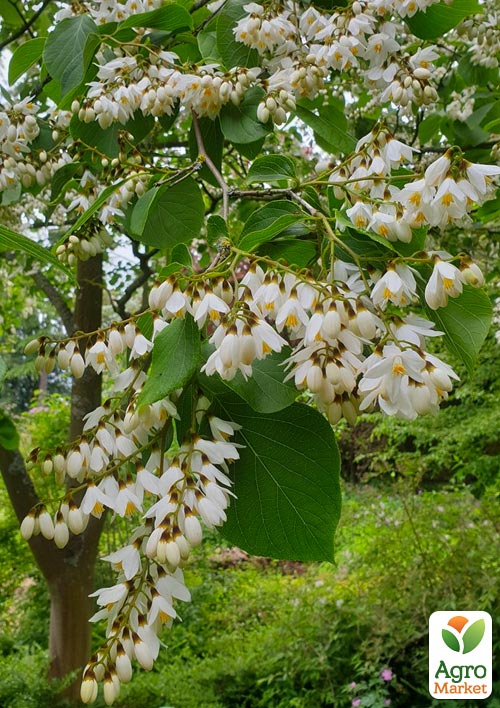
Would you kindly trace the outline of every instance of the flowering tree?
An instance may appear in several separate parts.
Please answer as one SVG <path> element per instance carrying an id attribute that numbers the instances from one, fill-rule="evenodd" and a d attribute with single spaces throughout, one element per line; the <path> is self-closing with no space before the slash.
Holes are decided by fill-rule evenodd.
<path id="1" fill-rule="evenodd" d="M 131 530 L 128 543 L 104 558 L 117 572 L 116 584 L 93 592 L 99 609 L 91 620 L 106 623 L 106 643 L 85 664 L 81 700 L 92 703 L 102 682 L 107 705 L 131 677 L 133 661 L 150 670 L 159 651 L 159 630 L 172 624 L 189 596 L 181 568 L 203 536 L 203 526 L 218 527 L 227 539 L 254 554 L 299 560 L 330 560 L 340 508 L 339 459 L 332 426 L 373 409 L 410 419 L 437 411 L 457 377 L 451 366 L 430 351 L 437 337 L 471 369 L 488 330 L 492 311 L 473 252 L 455 252 L 458 235 L 484 234 L 500 213 L 500 198 L 495 196 L 500 118 L 498 10 L 491 1 L 373 0 L 266 3 L 140 0 L 39 3 L 1 2 L 3 47 L 11 51 L 0 117 L 2 214 L 0 246 L 10 257 L 0 265 L 7 283 L 15 268 L 31 266 L 35 286 L 50 299 L 66 332 L 43 333 L 25 347 L 38 371 L 68 370 L 73 378 L 70 444 L 58 450 L 36 448 L 24 467 L 11 421 L 0 419 L 0 465 L 22 529 L 49 584 L 52 602 L 50 649 L 53 675 L 62 675 L 86 662 L 90 644 L 86 628 L 94 565 L 104 514 L 126 518 Z M 37 496 L 27 473 L 53 475 L 60 491 L 44 503 Z M 123 274 L 123 252 L 136 257 L 135 271 Z M 13 320 L 4 301 L 3 323 Z"/>

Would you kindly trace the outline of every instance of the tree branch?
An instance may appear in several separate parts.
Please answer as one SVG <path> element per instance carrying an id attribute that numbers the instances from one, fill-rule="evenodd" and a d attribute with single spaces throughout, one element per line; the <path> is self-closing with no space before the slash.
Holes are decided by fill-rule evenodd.
<path id="1" fill-rule="evenodd" d="M 43 12 L 48 5 L 53 1 L 51 0 L 44 0 L 41 6 L 28 20 L 24 22 L 23 26 L 18 30 L 17 30 L 5 40 L 0 43 L 0 50 L 4 48 L 17 39 L 23 35 L 33 25 Z"/>
<path id="2" fill-rule="evenodd" d="M 31 274 L 36 284 L 47 296 L 54 307 L 61 320 L 68 335 L 71 336 L 76 329 L 72 312 L 60 293 L 44 274 L 39 271 L 36 271 Z"/>
<path id="3" fill-rule="evenodd" d="M 196 138 L 199 156 L 203 159 L 208 168 L 215 178 L 222 190 L 223 202 L 223 217 L 227 222 L 228 212 L 228 186 L 222 175 L 206 152 L 199 124 L 198 117 L 193 110 L 192 115 L 193 125 Z"/>
<path id="4" fill-rule="evenodd" d="M 145 253 L 140 253 L 134 241 L 132 245 L 134 254 L 138 259 L 141 272 L 127 287 L 120 298 L 113 303 L 113 307 L 122 319 L 126 319 L 131 315 L 127 311 L 125 306 L 137 289 L 147 282 L 147 281 L 153 272 L 148 263 L 149 259 L 157 253 L 159 249 L 154 249 Z"/>
<path id="5" fill-rule="evenodd" d="M 0 470 L 8 495 L 17 518 L 20 523 L 33 507 L 41 503 L 27 470 L 19 450 L 9 451 L 0 446 Z M 50 578 L 56 571 L 56 567 L 58 550 L 54 544 L 40 536 L 35 536 L 30 539 L 29 544 L 35 559 L 46 579 Z"/>

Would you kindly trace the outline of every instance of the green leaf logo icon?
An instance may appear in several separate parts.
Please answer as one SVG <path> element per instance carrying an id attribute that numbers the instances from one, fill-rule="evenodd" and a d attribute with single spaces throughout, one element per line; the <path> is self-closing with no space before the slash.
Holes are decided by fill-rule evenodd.
<path id="1" fill-rule="evenodd" d="M 479 644 L 484 636 L 485 628 L 485 623 L 484 619 L 479 619 L 470 626 L 465 632 L 463 638 L 463 653 L 466 654 L 475 649 Z"/>
<path id="2" fill-rule="evenodd" d="M 480 644 L 485 632 L 485 623 L 484 619 L 477 620 L 470 625 L 462 635 L 462 631 L 469 621 L 467 617 L 458 615 L 451 618 L 447 625 L 454 630 L 453 632 L 448 629 L 442 629 L 442 637 L 445 644 L 453 651 L 460 653 L 466 654 L 474 650 Z"/>
<path id="3" fill-rule="evenodd" d="M 460 652 L 460 645 L 458 640 L 454 634 L 446 629 L 442 629 L 442 636 L 445 643 L 449 648 L 456 652 Z"/>

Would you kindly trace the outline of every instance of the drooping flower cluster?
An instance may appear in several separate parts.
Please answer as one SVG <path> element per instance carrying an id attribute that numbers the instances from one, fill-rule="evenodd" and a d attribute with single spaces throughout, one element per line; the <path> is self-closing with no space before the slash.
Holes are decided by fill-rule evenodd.
<path id="1" fill-rule="evenodd" d="M 50 158 L 45 150 L 38 148 L 33 152 L 32 144 L 40 134 L 40 128 L 37 116 L 39 107 L 33 98 L 29 97 L 17 102 L 0 104 L 0 144 L 2 155 L 0 162 L 0 192 L 12 189 L 19 184 L 27 188 L 37 184 L 43 186 L 50 180 L 55 171 L 66 164 L 70 159 L 68 155 L 63 153 Z"/>
<path id="2" fill-rule="evenodd" d="M 117 584 L 94 592 L 99 609 L 91 621 L 105 620 L 107 624 L 106 642 L 85 668 L 81 689 L 82 700 L 86 703 L 94 701 L 98 691 L 98 682 L 102 681 L 105 701 L 109 706 L 118 695 L 120 684 L 131 680 L 133 659 L 146 669 L 151 669 L 159 651 L 159 632 L 164 625 L 170 625 L 177 616 L 176 601 L 190 601 L 190 594 L 184 584 L 182 566 L 189 556 L 192 547 L 199 545 L 203 534 L 200 519 L 209 528 L 221 525 L 226 518 L 225 512 L 231 495 L 227 464 L 239 458 L 238 447 L 229 441 L 239 426 L 206 413 L 210 402 L 200 397 L 195 406 L 196 427 L 207 419 L 209 433 L 187 432 L 173 455 L 164 449 L 164 432 L 171 424 L 171 417 L 177 417 L 175 405 L 167 398 L 135 414 L 109 402 L 87 416 L 84 435 L 64 453 L 60 450 L 53 456 L 34 451 L 33 460 L 38 459 L 45 474 L 55 473 L 56 480 L 62 484 L 68 479 L 78 483 L 78 488 L 69 487 L 53 516 L 43 505 L 33 509 L 21 524 L 21 533 L 26 540 L 39 533 L 62 549 L 70 541 L 70 535 L 84 532 L 91 516 L 100 517 L 106 509 L 121 517 L 143 518 L 133 532 L 127 545 L 104 557 L 118 572 Z"/>
<path id="3" fill-rule="evenodd" d="M 298 17 L 293 3 L 286 3 L 280 13 L 253 2 L 245 6 L 247 15 L 238 21 L 234 29 L 234 39 L 259 52 L 261 65 L 248 68 L 224 68 L 214 61 L 186 71 L 179 56 L 173 51 L 154 50 L 146 57 L 132 45 L 115 50 L 115 59 L 99 52 L 99 67 L 96 80 L 90 83 L 88 94 L 82 102 L 75 101 L 72 109 L 83 122 L 98 121 L 101 128 L 108 128 L 114 121 L 125 125 L 137 112 L 158 117 L 172 114 L 178 104 L 200 116 L 215 118 L 228 102 L 239 104 L 248 89 L 257 84 L 267 92 L 258 109 L 258 118 L 263 122 L 283 123 L 299 98 L 314 98 L 325 84 L 330 70 L 361 72 L 367 84 L 382 100 L 404 107 L 412 103 L 427 104 L 437 100 L 436 90 L 430 83 L 432 63 L 439 55 L 431 46 L 408 54 L 398 39 L 398 19 L 426 9 L 432 2 L 396 2 L 392 1 L 377 3 L 355 2 L 345 10 L 329 13 L 310 7 Z M 100 3 L 98 10 L 91 3 L 82 6 L 98 23 L 115 22 L 130 16 L 134 13 L 131 3 Z M 158 3 L 135 3 L 134 8 L 148 4 L 152 10 Z M 62 10 L 59 17 L 69 17 L 69 10 Z"/>
<path id="4" fill-rule="evenodd" d="M 365 403 L 370 368 L 374 357 L 393 359 L 395 350 L 412 352 L 410 360 L 419 362 L 421 376 L 404 379 L 400 387 L 386 393 L 393 405 L 391 395 L 404 396 L 407 387 L 425 384 L 430 390 L 427 411 L 422 406 L 394 408 L 394 412 L 409 418 L 435 410 L 450 387 L 431 387 L 436 377 L 423 377 L 422 372 L 440 368 L 453 378 L 448 367 L 425 352 L 427 338 L 441 335 L 430 321 L 401 312 L 417 300 L 417 272 L 403 262 L 392 263 L 385 274 L 375 272 L 365 280 L 356 266 L 336 260 L 333 275 L 321 280 L 278 271 L 253 264 L 236 288 L 224 278 L 199 282 L 182 290 L 175 275 L 155 284 L 150 293 L 150 305 L 154 316 L 151 338 L 146 337 L 132 320 L 100 331 L 81 353 L 77 338 L 56 344 L 43 337 L 27 346 L 27 352 L 38 352 L 36 367 L 51 371 L 57 361 L 62 368 L 70 368 L 74 376 L 80 377 L 88 365 L 98 373 L 109 371 L 114 375 L 114 392 L 127 392 L 128 402 L 114 450 L 104 430 L 99 429 L 91 446 L 82 440 L 71 453 L 65 471 L 75 477 L 84 469 L 99 474 L 109 467 L 117 450 L 119 458 L 133 459 L 138 446 L 126 437 L 136 430 L 156 429 L 166 417 L 175 415 L 175 409 L 167 399 L 148 405 L 141 404 L 140 395 L 149 377 L 143 369 L 156 337 L 173 319 L 192 316 L 200 329 L 209 326 L 209 342 L 214 349 L 201 369 L 208 375 L 216 374 L 229 381 L 240 371 L 246 379 L 253 375 L 252 365 L 272 352 L 281 352 L 284 346 L 293 348 L 287 360 L 289 375 L 299 390 L 308 389 L 333 424 L 343 416 L 354 423 L 359 410 L 377 402 L 386 413 L 391 408 L 373 396 Z M 431 274 L 424 292 L 431 309 L 446 306 L 448 298 L 460 295 L 464 284 L 482 286 L 483 277 L 477 265 L 465 256 L 457 267 L 445 251 L 421 256 Z M 90 418 L 93 427 L 98 424 L 99 416 L 113 417 L 112 409 L 103 408 Z M 127 349 L 129 365 L 120 373 L 120 357 Z M 393 372 L 399 376 L 402 369 L 396 367 Z M 372 353 L 367 356 L 367 345 Z"/>
<path id="5" fill-rule="evenodd" d="M 319 174 L 330 167 L 329 180 L 334 187 L 335 196 L 344 201 L 345 213 L 355 227 L 371 231 L 392 241 L 411 242 L 414 229 L 424 226 L 436 226 L 443 228 L 451 224 L 465 224 L 471 210 L 494 196 L 495 184 L 493 180 L 500 174 L 500 167 L 494 165 L 476 164 L 464 159 L 460 151 L 451 149 L 431 163 L 422 175 L 393 175 L 393 170 L 412 162 L 415 149 L 397 140 L 384 130 L 375 129 L 358 141 L 354 153 L 338 167 L 331 168 L 327 162 L 319 162 L 316 169 Z M 401 187 L 396 186 L 394 179 L 407 182 Z M 343 229 L 343 221 L 338 224 Z"/>

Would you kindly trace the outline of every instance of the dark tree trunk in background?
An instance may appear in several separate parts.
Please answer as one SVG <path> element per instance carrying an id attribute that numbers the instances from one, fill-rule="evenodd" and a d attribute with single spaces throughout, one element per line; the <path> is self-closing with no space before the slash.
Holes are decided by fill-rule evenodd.
<path id="1" fill-rule="evenodd" d="M 76 678 L 63 695 L 71 700 L 79 701 L 80 674 L 89 657 L 91 638 L 91 628 L 88 621 L 93 605 L 88 596 L 93 590 L 93 580 L 99 540 L 104 520 L 91 518 L 85 532 L 77 536 L 72 536 L 68 545 L 61 551 L 52 543 L 39 536 L 30 540 L 30 547 L 48 585 L 51 603 L 49 640 L 50 678 L 61 678 L 76 671 Z M 101 326 L 102 314 L 102 257 L 98 256 L 85 262 L 79 262 L 77 275 L 79 288 L 77 293 L 74 317 L 75 330 L 87 332 L 95 331 Z M 7 451 L 0 447 L 0 469 L 16 514 L 20 522 L 35 504 L 39 501 L 21 456 L 17 451 Z M 76 439 L 83 430 L 83 417 L 101 403 L 101 378 L 92 370 L 87 370 L 82 378 L 73 382 L 71 401 L 70 441 Z M 87 342 L 81 340 L 82 356 Z M 76 504 L 81 500 L 75 495 Z"/>

